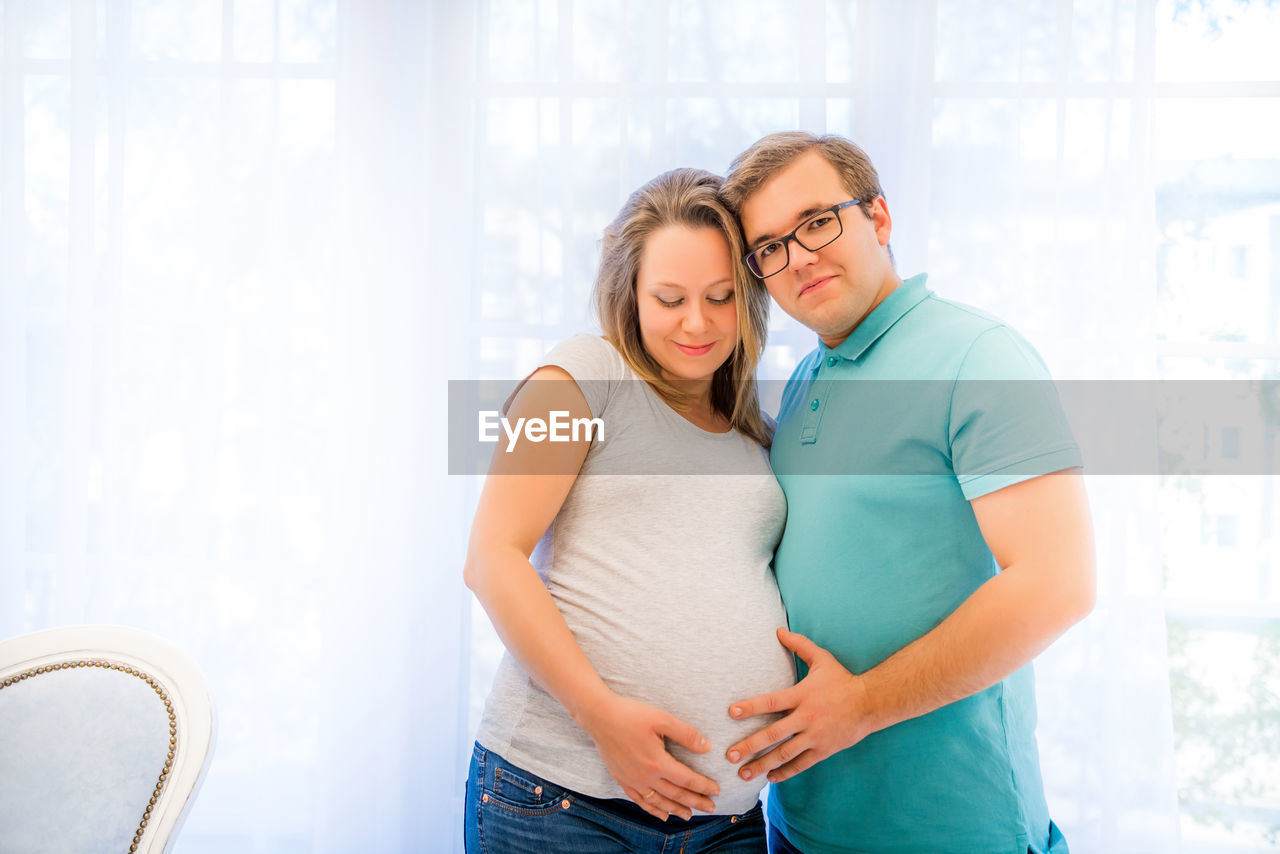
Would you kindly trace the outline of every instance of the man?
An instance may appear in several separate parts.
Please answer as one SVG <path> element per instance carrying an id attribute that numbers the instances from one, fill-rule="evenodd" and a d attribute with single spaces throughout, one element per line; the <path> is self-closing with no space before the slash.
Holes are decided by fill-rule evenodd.
<path id="1" fill-rule="evenodd" d="M 900 280 L 889 247 L 892 222 L 875 169 L 863 151 L 844 138 L 784 132 L 761 139 L 733 162 L 724 191 L 744 224 L 748 263 L 782 309 L 818 334 L 820 345 L 796 368 L 783 401 L 771 459 L 788 500 L 788 523 L 774 563 L 793 633 L 779 628 L 779 640 L 802 659 L 801 682 L 788 690 L 744 700 L 729 708 L 733 718 L 782 711 L 785 716 L 727 750 L 745 779 L 768 774 L 772 852 L 1066 852 L 1066 843 L 1047 813 L 1034 736 L 1036 710 L 1030 660 L 1094 606 L 1095 576 L 1091 524 L 1080 472 L 1080 453 L 1063 418 L 1045 366 L 1024 339 L 989 315 L 935 297 L 922 276 Z"/>

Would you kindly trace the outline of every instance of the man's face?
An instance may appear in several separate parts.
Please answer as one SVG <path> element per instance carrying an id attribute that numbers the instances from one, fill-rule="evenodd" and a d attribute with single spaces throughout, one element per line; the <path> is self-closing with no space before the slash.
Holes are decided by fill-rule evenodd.
<path id="1" fill-rule="evenodd" d="M 789 262 L 782 271 L 763 280 L 769 292 L 784 311 L 817 333 L 829 347 L 837 347 L 899 282 L 888 256 L 891 222 L 883 198 L 875 199 L 872 220 L 853 206 L 840 211 L 843 234 L 832 243 L 816 251 L 807 250 L 793 240 L 788 242 Z M 814 213 L 850 199 L 835 168 L 816 150 L 810 150 L 779 171 L 742 204 L 741 218 L 749 250 L 786 235 Z"/>

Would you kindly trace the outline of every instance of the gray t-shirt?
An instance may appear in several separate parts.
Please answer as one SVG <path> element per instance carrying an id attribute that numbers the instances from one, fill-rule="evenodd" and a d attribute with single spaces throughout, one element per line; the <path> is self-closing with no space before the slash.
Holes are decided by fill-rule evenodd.
<path id="1" fill-rule="evenodd" d="M 770 564 L 785 523 L 785 498 L 770 470 L 765 449 L 736 431 L 720 434 L 704 431 L 683 418 L 631 371 L 615 348 L 602 338 L 580 334 L 555 347 L 541 364 L 563 367 L 578 383 L 593 415 L 605 421 L 604 438 L 593 441 L 576 482 L 530 558 L 581 648 L 607 685 L 618 694 L 659 707 L 700 730 L 713 744 L 708 754 L 694 754 L 668 742 L 672 756 L 720 784 L 717 813 L 742 813 L 754 806 L 764 780 L 741 781 L 724 755 L 729 746 L 775 719 L 766 715 L 736 722 L 727 715 L 731 702 L 792 686 L 795 680 L 794 660 L 778 641 L 774 630 L 787 622 Z M 537 684 L 508 652 L 500 663 L 476 740 L 511 762 L 557 784 L 594 797 L 623 799 L 626 795 L 609 774 L 590 737 L 577 727 L 563 706 Z M 733 472 L 729 474 L 671 474 L 683 471 Z"/>

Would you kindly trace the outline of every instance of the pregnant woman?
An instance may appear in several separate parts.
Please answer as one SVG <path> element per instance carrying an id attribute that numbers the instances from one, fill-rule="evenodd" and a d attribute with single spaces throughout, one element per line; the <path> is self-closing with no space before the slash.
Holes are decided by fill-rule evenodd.
<path id="1" fill-rule="evenodd" d="M 785 500 L 766 462 L 771 431 L 759 409 L 754 373 L 766 335 L 768 295 L 737 261 L 744 251 L 738 225 L 719 198 L 720 178 L 702 170 L 682 169 L 663 174 L 634 192 L 605 233 L 594 298 L 604 337 L 578 335 L 556 346 L 510 399 L 506 418 L 595 418 L 604 428 L 569 442 L 518 442 L 509 453 L 499 445 L 471 529 L 465 577 L 507 646 L 477 736 L 466 791 L 465 837 L 467 854 L 521 852 L 721 852 L 763 854 L 766 832 L 757 796 L 764 780 L 742 781 L 724 757 L 727 747 L 759 728 L 758 720 L 734 721 L 725 712 L 732 701 L 788 687 L 795 679 L 793 661 L 774 635 L 785 617 L 770 563 L 785 522 Z"/>

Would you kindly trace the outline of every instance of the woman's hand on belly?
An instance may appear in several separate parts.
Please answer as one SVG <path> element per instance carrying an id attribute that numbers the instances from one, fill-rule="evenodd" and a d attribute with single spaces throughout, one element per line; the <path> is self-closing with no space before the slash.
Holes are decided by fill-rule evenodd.
<path id="1" fill-rule="evenodd" d="M 592 739 L 610 774 L 638 806 L 663 821 L 673 814 L 689 820 L 693 809 L 708 813 L 716 811 L 712 798 L 720 794 L 716 782 L 678 761 L 668 752 L 664 739 L 669 739 L 695 753 L 705 753 L 712 747 L 707 738 L 694 727 L 655 707 L 610 692 L 606 700 L 593 706 L 578 722 Z"/>

